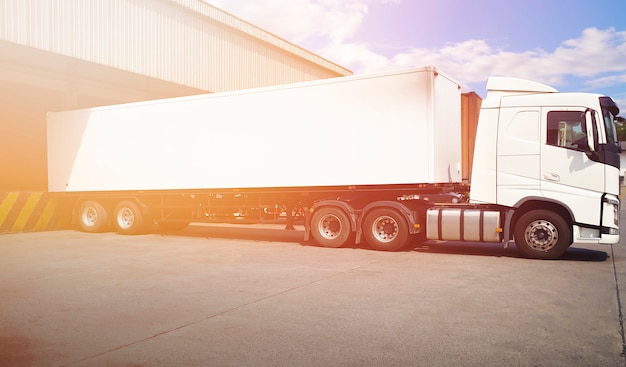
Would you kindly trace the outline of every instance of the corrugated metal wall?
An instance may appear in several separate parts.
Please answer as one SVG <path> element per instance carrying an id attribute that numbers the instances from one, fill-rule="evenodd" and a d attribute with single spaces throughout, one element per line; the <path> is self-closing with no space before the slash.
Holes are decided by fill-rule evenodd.
<path id="1" fill-rule="evenodd" d="M 0 192 L 45 191 L 47 187 L 46 112 L 179 96 L 296 82 L 352 74 L 349 70 L 337 65 L 200 0 L 0 0 Z"/>
<path id="2" fill-rule="evenodd" d="M 208 91 L 224 91 L 331 77 L 350 74 L 350 71 L 199 0 L 3 0 L 0 3 L 0 39 L 11 42 L 80 59 Z"/>

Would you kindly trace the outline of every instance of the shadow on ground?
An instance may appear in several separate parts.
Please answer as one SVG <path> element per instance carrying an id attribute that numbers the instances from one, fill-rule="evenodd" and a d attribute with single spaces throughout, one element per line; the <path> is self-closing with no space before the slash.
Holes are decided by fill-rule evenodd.
<path id="1" fill-rule="evenodd" d="M 265 227 L 256 225 L 218 226 L 197 226 L 193 225 L 182 231 L 160 232 L 161 235 L 166 235 L 232 239 L 258 241 L 295 243 L 305 246 L 317 246 L 312 242 L 304 242 L 304 230 L 285 230 L 281 228 Z M 464 243 L 458 242 L 428 241 L 415 247 L 410 246 L 406 251 L 412 251 L 426 253 L 435 253 L 459 255 L 524 258 L 517 250 L 514 243 L 505 248 L 501 243 L 486 243 L 472 242 Z M 570 247 L 564 255 L 556 261 L 584 261 L 599 262 L 606 261 L 609 257 L 607 252 L 575 247 Z M 369 250 L 369 245 L 362 243 L 358 245 L 344 246 L 349 248 Z"/>
<path id="2" fill-rule="evenodd" d="M 465 255 L 501 257 L 518 258 L 525 258 L 517 249 L 514 243 L 510 243 L 506 249 L 501 243 L 476 243 L 472 242 L 468 243 L 454 242 L 436 242 L 429 241 L 418 247 L 414 248 L 413 251 L 420 252 Z M 575 247 L 570 247 L 562 257 L 554 261 L 585 261 L 598 262 L 607 261 L 609 257 L 607 252 Z"/>

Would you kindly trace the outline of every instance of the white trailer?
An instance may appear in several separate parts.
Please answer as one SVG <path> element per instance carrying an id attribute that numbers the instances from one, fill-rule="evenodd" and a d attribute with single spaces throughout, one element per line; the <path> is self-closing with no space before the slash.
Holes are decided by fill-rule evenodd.
<path id="1" fill-rule="evenodd" d="M 479 122 L 472 181 L 473 204 L 435 205 L 428 198 L 465 188 L 461 183 L 460 84 L 431 66 L 375 75 L 353 76 L 280 86 L 52 113 L 48 114 L 48 190 L 76 201 L 75 215 L 83 230 L 94 232 L 106 230 L 112 225 L 121 233 L 139 233 L 156 222 L 166 228 L 182 227 L 193 221 L 256 217 L 260 220 L 283 213 L 305 215 L 306 240 L 310 236 L 321 246 L 336 247 L 364 240 L 377 250 L 396 250 L 417 239 L 463 240 L 507 242 L 515 236 L 521 250 L 530 257 L 559 257 L 576 238 L 614 242 L 618 224 L 608 212 L 619 203 L 613 180 L 614 155 L 611 124 L 602 123 L 619 112 L 609 97 L 584 94 L 569 97 L 541 84 L 511 79 L 492 79 Z M 581 147 L 576 153 L 588 158 L 577 168 L 602 170 L 605 184 L 591 187 L 584 182 L 575 194 L 569 187 L 551 186 L 549 190 L 560 195 L 546 195 L 541 177 L 565 175 L 564 171 L 540 173 L 538 164 L 542 162 L 545 142 L 544 120 L 550 108 L 579 111 L 578 125 L 572 120 L 569 133 L 590 131 L 586 149 Z M 576 194 L 595 199 L 600 209 L 596 216 L 578 216 L 575 204 Z M 565 146 L 557 152 L 547 159 L 564 159 L 571 156 L 572 146 Z M 532 215 L 546 204 L 550 225 Z M 544 101 L 558 94 L 558 103 Z M 519 223 L 529 222 L 530 229 L 521 229 Z M 534 117 L 536 129 L 528 132 Z M 530 176 L 520 171 L 529 168 Z"/>
<path id="2" fill-rule="evenodd" d="M 49 190 L 53 192 L 80 192 L 131 190 L 170 190 L 406 184 L 460 181 L 460 91 L 456 82 L 430 68 L 367 76 L 356 76 L 273 87 L 128 104 L 48 114 Z"/>

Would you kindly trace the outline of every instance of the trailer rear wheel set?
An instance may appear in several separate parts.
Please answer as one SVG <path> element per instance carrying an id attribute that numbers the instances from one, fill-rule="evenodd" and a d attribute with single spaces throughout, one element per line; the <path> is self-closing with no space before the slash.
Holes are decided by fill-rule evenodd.
<path id="1" fill-rule="evenodd" d="M 122 200 L 117 203 L 113 202 L 100 202 L 96 200 L 84 200 L 78 209 L 77 217 L 81 229 L 86 232 L 97 233 L 112 230 L 122 234 L 132 235 L 147 232 L 154 223 L 152 218 L 147 211 L 142 210 L 141 206 L 131 200 Z M 164 230 L 180 230 L 185 228 L 189 223 L 189 221 L 179 220 L 174 221 L 159 221 L 158 224 Z"/>

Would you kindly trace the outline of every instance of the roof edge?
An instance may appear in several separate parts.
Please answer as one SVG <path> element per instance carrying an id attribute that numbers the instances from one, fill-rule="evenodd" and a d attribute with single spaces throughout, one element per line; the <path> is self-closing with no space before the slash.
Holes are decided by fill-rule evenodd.
<path id="1" fill-rule="evenodd" d="M 202 15 L 209 17 L 223 24 L 240 31 L 248 35 L 270 44 L 330 70 L 340 75 L 353 75 L 352 71 L 338 64 L 326 59 L 287 40 L 246 21 L 202 0 L 169 0 Z"/>

